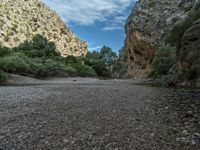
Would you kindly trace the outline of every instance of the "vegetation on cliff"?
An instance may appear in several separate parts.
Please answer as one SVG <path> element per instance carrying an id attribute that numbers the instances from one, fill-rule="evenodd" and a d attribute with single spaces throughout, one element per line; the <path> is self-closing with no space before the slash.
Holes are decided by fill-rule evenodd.
<path id="1" fill-rule="evenodd" d="M 152 63 L 152 70 L 149 76 L 150 77 L 155 78 L 153 79 L 162 77 L 162 75 L 167 75 L 170 68 L 175 64 L 176 60 L 176 48 L 174 47 L 168 46 L 165 46 L 161 47 L 161 48 L 157 50 L 155 57 Z"/>
<path id="2" fill-rule="evenodd" d="M 200 19 L 200 12 L 197 10 L 193 10 L 193 9 L 189 11 L 188 12 L 188 17 L 185 19 L 179 22 L 177 22 L 169 32 L 165 34 L 164 41 L 165 39 L 165 45 L 171 45 L 169 46 L 165 46 L 162 48 L 158 49 L 155 55 L 155 57 L 152 63 L 152 70 L 150 74 L 150 77 L 157 78 L 159 78 L 166 75 L 172 74 L 169 80 L 171 85 L 172 84 L 177 84 L 174 82 L 179 82 L 187 80 L 193 80 L 197 78 L 198 71 L 199 66 L 198 62 L 200 55 L 198 45 L 198 41 L 199 39 L 198 34 L 199 30 L 198 29 L 198 25 L 194 23 Z M 195 26 L 196 29 L 192 28 Z"/>
<path id="3" fill-rule="evenodd" d="M 193 10 L 188 13 L 188 18 L 180 22 L 179 22 L 173 26 L 172 30 L 166 34 L 165 41 L 165 42 L 177 47 L 177 49 L 179 49 L 181 45 L 181 40 L 184 34 L 187 30 L 188 29 L 192 26 L 194 22 L 200 18 L 200 12 L 198 11 Z"/>

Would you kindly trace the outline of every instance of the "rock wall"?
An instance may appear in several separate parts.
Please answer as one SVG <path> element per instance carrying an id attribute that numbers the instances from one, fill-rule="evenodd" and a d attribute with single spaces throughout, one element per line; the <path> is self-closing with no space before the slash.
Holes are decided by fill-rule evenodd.
<path id="1" fill-rule="evenodd" d="M 198 19 L 198 20 L 194 22 L 192 26 L 185 32 L 181 40 L 181 44 L 180 48 L 177 52 L 177 63 L 171 68 L 169 72 L 168 83 L 172 85 L 177 85 L 175 84 L 186 86 L 193 86 L 200 87 L 200 19 Z"/>
<path id="2" fill-rule="evenodd" d="M 170 30 L 170 28 L 174 22 L 173 21 L 175 17 L 177 21 L 185 18 L 185 13 L 181 10 L 179 8 L 181 4 L 181 0 L 139 0 L 136 4 L 131 13 L 126 23 L 125 28 L 126 36 L 125 45 L 123 49 L 126 54 L 127 74 L 130 76 L 136 77 L 138 78 L 147 77 L 151 69 L 150 65 L 154 57 L 155 52 L 157 48 L 161 46 L 162 42 L 163 36 L 166 32 Z"/>
<path id="3" fill-rule="evenodd" d="M 87 44 L 79 39 L 78 37 L 74 35 L 55 12 L 51 10 L 39 0 L 1 0 L 0 3 L 0 44 L 4 46 L 11 47 L 19 46 L 18 45 L 26 40 L 31 40 L 34 35 L 39 34 L 44 36 L 50 41 L 55 43 L 57 50 L 60 51 L 63 56 L 73 55 L 74 56 L 86 55 L 87 51 Z"/>

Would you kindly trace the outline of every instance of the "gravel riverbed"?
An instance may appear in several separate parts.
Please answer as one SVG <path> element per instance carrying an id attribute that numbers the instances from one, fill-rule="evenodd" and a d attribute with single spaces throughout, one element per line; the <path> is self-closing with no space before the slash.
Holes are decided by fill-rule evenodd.
<path id="1" fill-rule="evenodd" d="M 55 79 L 42 81 L 38 81 L 28 85 L 18 86 L 0 86 L 0 150 L 44 150 L 48 149 L 57 150 L 152 150 L 200 150 L 200 91 L 196 90 L 191 90 L 148 86 L 135 84 L 135 82 L 130 80 L 102 80 L 86 78 L 71 78 L 69 79 Z"/>

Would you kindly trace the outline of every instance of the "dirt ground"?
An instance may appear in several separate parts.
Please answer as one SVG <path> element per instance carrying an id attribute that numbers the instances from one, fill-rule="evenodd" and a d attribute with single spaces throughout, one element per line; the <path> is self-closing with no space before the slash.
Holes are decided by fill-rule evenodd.
<path id="1" fill-rule="evenodd" d="M 12 80 L 12 86 L 0 86 L 0 150 L 44 150 L 50 149 L 61 150 L 196 150 L 200 149 L 200 90 L 191 90 L 148 86 L 135 84 L 135 81 L 129 80 L 102 80 L 86 78 L 52 79 L 43 81 L 26 78 L 25 81 L 19 78 L 20 84 L 16 85 L 16 81 Z"/>

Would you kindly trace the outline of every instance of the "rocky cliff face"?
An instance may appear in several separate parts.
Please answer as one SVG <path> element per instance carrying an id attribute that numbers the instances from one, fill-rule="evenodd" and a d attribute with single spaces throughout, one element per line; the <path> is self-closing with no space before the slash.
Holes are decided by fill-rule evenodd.
<path id="1" fill-rule="evenodd" d="M 71 32 L 69 28 L 65 26 L 65 25 L 57 14 L 46 6 L 39 0 L 1 0 L 0 3 L 0 44 L 4 46 L 11 47 L 19 46 L 18 45 L 26 40 L 31 40 L 34 35 L 39 34 L 44 36 L 50 41 L 55 43 L 57 50 L 60 51 L 63 56 L 71 55 L 76 56 L 85 55 L 87 52 L 87 44 L 81 40 Z"/>
<path id="2" fill-rule="evenodd" d="M 130 15 L 127 21 L 125 26 L 126 36 L 125 45 L 123 49 L 126 54 L 126 59 L 127 69 L 128 75 L 141 78 L 142 77 L 147 77 L 151 69 L 150 65 L 154 57 L 155 52 L 157 48 L 161 46 L 163 42 L 163 37 L 166 32 L 168 32 L 175 23 L 187 17 L 187 14 L 179 7 L 183 7 L 185 8 L 190 7 L 190 3 L 193 3 L 194 0 L 139 0 Z"/>
<path id="3" fill-rule="evenodd" d="M 185 32 L 181 40 L 181 42 L 180 49 L 178 49 L 177 54 L 177 62 L 170 70 L 168 80 L 169 83 L 174 85 L 175 84 L 185 85 L 190 86 L 195 86 L 200 87 L 200 19 L 198 19 L 198 20 L 194 22 L 192 26 Z M 199 11 L 200 13 L 200 8 Z"/>

